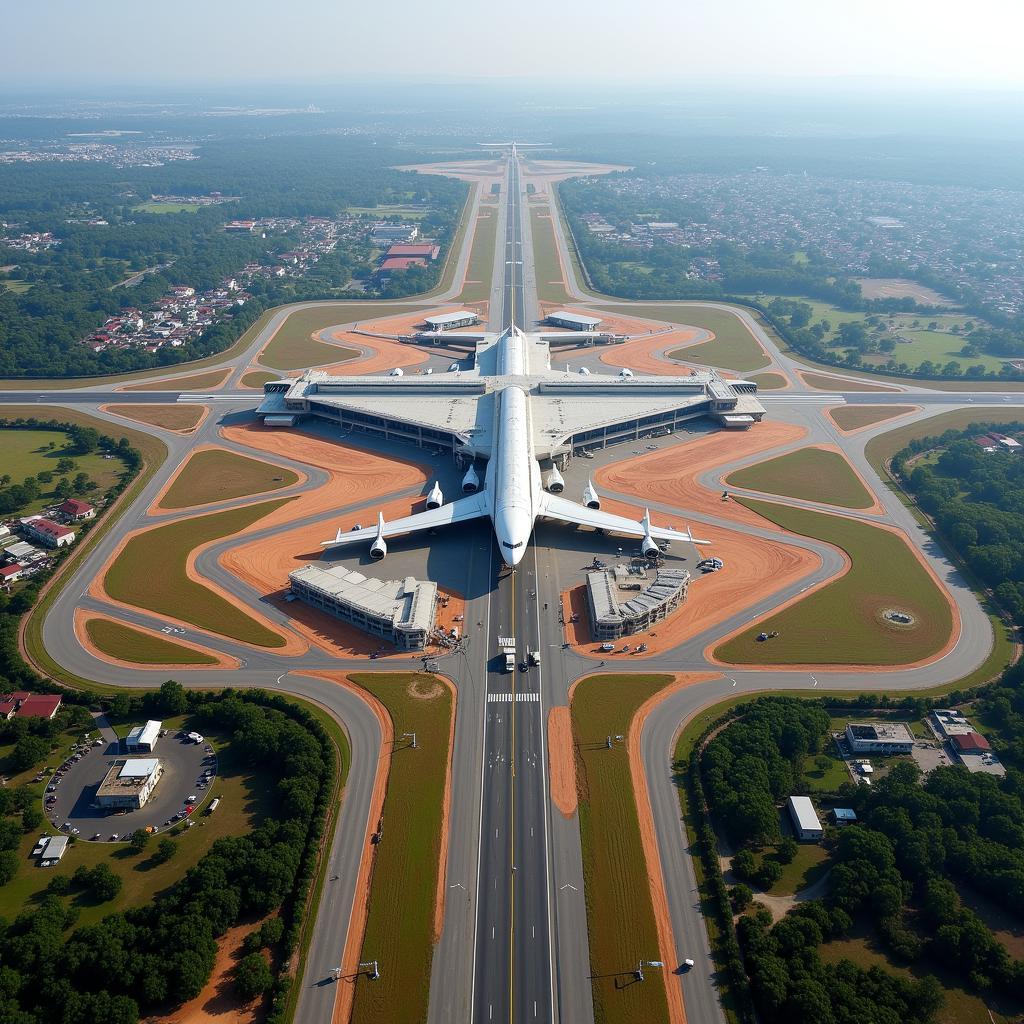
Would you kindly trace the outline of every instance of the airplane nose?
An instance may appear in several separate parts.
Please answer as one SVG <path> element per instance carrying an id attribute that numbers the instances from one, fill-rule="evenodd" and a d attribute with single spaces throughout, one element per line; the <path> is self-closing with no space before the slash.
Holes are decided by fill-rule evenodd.
<path id="1" fill-rule="evenodd" d="M 525 553 L 533 525 L 528 514 L 519 509 L 505 509 L 496 516 L 495 531 L 502 557 L 506 564 L 513 567 L 521 561 Z"/>

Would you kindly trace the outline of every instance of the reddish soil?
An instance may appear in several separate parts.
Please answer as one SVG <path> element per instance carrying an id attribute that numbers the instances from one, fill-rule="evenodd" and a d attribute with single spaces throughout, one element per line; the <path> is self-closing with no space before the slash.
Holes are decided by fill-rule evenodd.
<path id="1" fill-rule="evenodd" d="M 577 809 L 577 793 L 574 746 L 573 742 L 570 709 L 564 705 L 550 708 L 548 718 L 548 750 L 551 800 L 565 818 L 571 818 Z"/>
<path id="2" fill-rule="evenodd" d="M 146 1019 L 151 1024 L 254 1024 L 265 1019 L 267 1008 L 263 999 L 258 999 L 247 1005 L 240 1004 L 234 993 L 231 973 L 242 954 L 241 947 L 245 937 L 259 925 L 245 924 L 231 928 L 217 940 L 217 952 L 213 972 L 210 979 L 199 995 L 170 1013 L 159 1015 L 147 1014 Z"/>

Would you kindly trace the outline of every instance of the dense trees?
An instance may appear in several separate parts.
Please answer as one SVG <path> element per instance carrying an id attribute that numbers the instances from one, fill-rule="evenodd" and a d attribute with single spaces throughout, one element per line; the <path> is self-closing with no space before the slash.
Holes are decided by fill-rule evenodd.
<path id="1" fill-rule="evenodd" d="M 709 743 L 703 757 L 704 781 L 710 802 L 736 844 L 762 845 L 777 842 L 780 836 L 776 804 L 796 791 L 806 756 L 819 750 L 829 723 L 828 714 L 820 707 L 801 700 L 781 698 L 764 698 L 753 703 L 746 709 L 742 719 L 724 730 Z"/>
<path id="2" fill-rule="evenodd" d="M 917 465 L 907 474 L 908 449 L 894 460 L 894 466 L 902 469 L 905 482 L 923 509 L 929 513 L 963 559 L 985 584 L 994 590 L 999 600 L 1020 624 L 1024 624 L 1024 460 L 1014 453 L 986 452 L 969 438 L 986 428 L 973 426 L 967 433 L 955 433 L 930 441 L 945 447 L 936 464 Z M 1024 424 L 995 427 L 1001 432 L 1024 432 Z"/>
<path id="3" fill-rule="evenodd" d="M 100 1024 L 134 1024 L 140 1014 L 197 996 L 213 970 L 217 938 L 238 921 L 282 909 L 291 926 L 268 925 L 260 940 L 268 946 L 284 941 L 286 953 L 294 942 L 296 916 L 302 912 L 312 873 L 334 770 L 333 746 L 317 722 L 303 711 L 258 691 L 242 694 L 229 691 L 219 695 L 189 695 L 189 705 L 207 730 L 227 733 L 239 757 L 276 775 L 274 811 L 247 835 L 218 839 L 207 854 L 176 884 L 145 906 L 106 916 L 100 923 L 65 933 L 74 925 L 75 913 L 55 887 L 33 909 L 10 922 L 0 921 L 0 1019 L 27 1024 Z M 112 899 L 121 881 L 104 863 L 94 868 L 78 868 L 70 881 L 97 900 Z M 240 992 L 255 996 L 273 985 L 273 976 L 262 953 L 253 952 L 236 980 Z"/>

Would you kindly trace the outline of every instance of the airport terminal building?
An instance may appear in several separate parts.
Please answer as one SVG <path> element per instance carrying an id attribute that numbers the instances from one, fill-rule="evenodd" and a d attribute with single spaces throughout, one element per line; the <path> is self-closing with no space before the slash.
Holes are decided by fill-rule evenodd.
<path id="1" fill-rule="evenodd" d="M 301 377 L 267 382 L 256 413 L 267 426 L 292 426 L 304 417 L 316 417 L 346 430 L 452 452 L 469 460 L 492 454 L 496 399 L 506 385 L 514 383 L 529 393 L 534 454 L 539 460 L 567 458 L 583 450 L 596 450 L 653 436 L 666 436 L 690 420 L 708 416 L 727 429 L 746 429 L 764 417 L 755 382 L 722 378 L 710 371 L 683 376 L 636 376 L 625 370 L 615 376 L 552 370 L 548 340 L 537 334 L 525 336 L 527 374 L 506 379 L 497 371 L 497 334 L 477 338 L 474 368 L 432 375 L 333 376 L 323 371 L 309 370 Z"/>
<path id="2" fill-rule="evenodd" d="M 592 571 L 587 574 L 587 595 L 594 640 L 611 641 L 649 629 L 653 624 L 666 618 L 685 599 L 691 575 L 684 569 L 671 569 L 661 568 L 655 579 L 639 592 L 623 590 L 623 578 L 627 581 L 626 586 L 633 586 L 630 577 L 622 577 L 614 571 L 605 569 Z M 620 601 L 629 592 L 628 599 Z"/>
<path id="3" fill-rule="evenodd" d="M 437 583 L 407 577 L 403 580 L 378 580 L 340 566 L 325 569 L 316 565 L 308 565 L 289 574 L 292 593 L 309 606 L 325 612 L 366 632 L 393 643 L 400 650 L 414 651 L 424 649 L 434 629 L 437 598 Z"/>

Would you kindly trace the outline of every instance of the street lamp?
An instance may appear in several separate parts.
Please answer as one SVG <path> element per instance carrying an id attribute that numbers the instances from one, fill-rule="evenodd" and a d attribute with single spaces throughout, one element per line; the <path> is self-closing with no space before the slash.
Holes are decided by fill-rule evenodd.
<path id="1" fill-rule="evenodd" d="M 379 977 L 378 960 L 372 960 L 374 961 L 361 962 L 358 964 L 358 968 L 370 968 L 367 972 L 369 980 L 377 980 Z"/>
<path id="2" fill-rule="evenodd" d="M 644 966 L 659 968 L 663 968 L 664 964 L 660 961 L 646 960 L 641 960 L 635 972 L 634 971 L 637 981 L 642 982 L 645 980 L 643 970 Z"/>
<path id="3" fill-rule="evenodd" d="M 417 740 L 415 732 L 407 732 L 403 733 L 401 738 L 411 738 L 411 745 L 412 749 L 417 749 Z"/>

